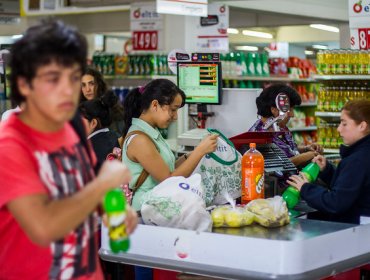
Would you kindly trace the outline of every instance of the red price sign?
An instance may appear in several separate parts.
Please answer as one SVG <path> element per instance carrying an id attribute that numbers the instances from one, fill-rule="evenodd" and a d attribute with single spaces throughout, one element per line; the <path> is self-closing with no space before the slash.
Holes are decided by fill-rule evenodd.
<path id="1" fill-rule="evenodd" d="M 133 42 L 133 50 L 157 50 L 158 46 L 158 31 L 134 31 L 132 32 Z"/>
<path id="2" fill-rule="evenodd" d="M 361 28 L 359 29 L 358 30 L 359 48 L 361 50 L 365 50 L 370 49 L 370 28 Z"/>

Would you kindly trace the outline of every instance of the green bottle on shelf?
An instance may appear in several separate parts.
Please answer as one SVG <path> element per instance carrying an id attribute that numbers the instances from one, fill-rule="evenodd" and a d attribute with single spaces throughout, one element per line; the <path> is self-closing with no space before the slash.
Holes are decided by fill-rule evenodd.
<path id="1" fill-rule="evenodd" d="M 287 205 L 288 208 L 291 209 L 295 207 L 296 205 L 300 200 L 300 193 L 294 186 L 290 186 L 283 192 L 282 196 Z M 306 176 L 309 182 L 312 182 L 316 180 L 320 171 L 320 169 L 317 163 L 312 163 L 312 162 L 305 166 L 302 171 Z"/>
<path id="2" fill-rule="evenodd" d="M 117 253 L 120 251 L 126 252 L 130 246 L 130 241 L 128 236 L 126 232 L 125 220 L 126 216 L 126 199 L 123 192 L 120 188 L 115 188 L 106 193 L 104 198 L 103 205 L 104 209 L 107 214 L 108 218 L 108 234 L 110 241 L 109 241 L 112 252 Z"/>

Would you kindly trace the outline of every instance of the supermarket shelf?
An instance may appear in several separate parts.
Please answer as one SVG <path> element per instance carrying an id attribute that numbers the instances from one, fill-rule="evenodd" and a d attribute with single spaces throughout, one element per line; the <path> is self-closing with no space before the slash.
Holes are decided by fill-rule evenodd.
<path id="1" fill-rule="evenodd" d="M 325 148 L 324 149 L 324 153 L 333 154 L 339 154 L 339 149 Z"/>
<path id="2" fill-rule="evenodd" d="M 312 107 L 317 106 L 317 103 L 315 102 L 303 102 L 305 103 L 301 103 L 301 105 L 294 106 L 297 107 Z"/>
<path id="3" fill-rule="evenodd" d="M 341 114 L 340 112 L 315 112 L 315 116 L 323 118 L 340 118 Z"/>
<path id="4" fill-rule="evenodd" d="M 150 80 L 162 78 L 173 80 L 175 80 L 178 78 L 174 75 L 104 75 L 104 79 L 109 80 L 122 80 L 126 79 L 131 80 L 129 79 Z"/>
<path id="5" fill-rule="evenodd" d="M 313 79 L 318 81 L 321 80 L 370 80 L 370 75 L 316 75 L 312 77 L 314 78 Z"/>
<path id="6" fill-rule="evenodd" d="M 272 81 L 291 82 L 315 82 L 315 80 L 311 78 L 291 78 L 287 76 L 223 76 L 223 80 L 240 80 L 259 81 Z"/>
<path id="7" fill-rule="evenodd" d="M 296 132 L 307 131 L 313 131 L 317 130 L 317 126 L 310 126 L 308 127 L 304 127 L 290 128 L 288 129 L 292 132 Z"/>

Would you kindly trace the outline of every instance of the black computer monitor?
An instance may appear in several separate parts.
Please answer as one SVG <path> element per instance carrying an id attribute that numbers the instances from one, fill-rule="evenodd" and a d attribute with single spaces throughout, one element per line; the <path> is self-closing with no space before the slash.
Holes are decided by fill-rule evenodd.
<path id="1" fill-rule="evenodd" d="M 186 96 L 185 102 L 189 104 L 207 104 L 216 105 L 221 104 L 222 92 L 222 83 L 221 62 L 214 62 L 208 61 L 206 62 L 178 62 L 177 67 L 177 77 L 178 87 L 184 91 Z"/>

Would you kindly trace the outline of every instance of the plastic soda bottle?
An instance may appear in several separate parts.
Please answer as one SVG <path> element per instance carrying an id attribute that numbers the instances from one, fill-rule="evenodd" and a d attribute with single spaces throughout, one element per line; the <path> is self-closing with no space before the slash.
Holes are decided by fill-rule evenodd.
<path id="1" fill-rule="evenodd" d="M 295 187 L 291 186 L 290 186 L 283 192 L 282 196 L 287 205 L 288 209 L 294 208 L 294 207 L 300 200 L 300 193 Z M 315 163 L 311 162 L 303 168 L 302 173 L 304 173 L 306 176 L 309 182 L 312 182 L 316 180 L 320 170 L 319 166 Z"/>
<path id="2" fill-rule="evenodd" d="M 264 198 L 264 159 L 262 155 L 256 148 L 256 143 L 250 143 L 250 149 L 243 155 L 242 160 L 242 165 L 241 169 L 242 175 L 242 179 L 241 183 L 242 193 L 241 203 L 245 204 L 255 199 Z"/>
<path id="3" fill-rule="evenodd" d="M 116 253 L 120 251 L 126 252 L 130 246 L 130 241 L 128 236 L 126 232 L 125 220 L 126 216 L 126 200 L 125 196 L 123 192 L 120 188 L 115 188 L 106 193 L 104 198 L 103 205 L 104 209 L 107 214 L 108 218 L 108 233 L 110 241 L 109 241 L 112 252 Z"/>

